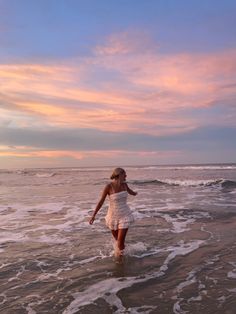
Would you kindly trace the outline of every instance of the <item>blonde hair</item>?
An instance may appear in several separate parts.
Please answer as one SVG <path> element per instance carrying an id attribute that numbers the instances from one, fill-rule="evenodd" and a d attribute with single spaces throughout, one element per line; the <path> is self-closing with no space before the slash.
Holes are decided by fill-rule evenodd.
<path id="1" fill-rule="evenodd" d="M 113 171 L 112 176 L 111 174 L 110 179 L 114 179 L 120 177 L 118 176 L 126 171 L 122 168 L 115 168 Z"/>

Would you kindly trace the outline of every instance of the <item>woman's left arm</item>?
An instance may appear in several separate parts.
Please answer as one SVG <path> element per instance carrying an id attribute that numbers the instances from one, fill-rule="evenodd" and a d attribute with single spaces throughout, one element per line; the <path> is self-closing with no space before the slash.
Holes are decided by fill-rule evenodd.
<path id="1" fill-rule="evenodd" d="M 138 193 L 129 188 L 128 184 L 126 182 L 126 186 L 127 192 L 131 195 L 136 196 Z"/>

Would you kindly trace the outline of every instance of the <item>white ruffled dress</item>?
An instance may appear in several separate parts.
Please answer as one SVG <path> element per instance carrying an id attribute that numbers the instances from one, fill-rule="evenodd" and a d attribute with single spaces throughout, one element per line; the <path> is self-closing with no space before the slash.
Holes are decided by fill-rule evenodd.
<path id="1" fill-rule="evenodd" d="M 129 227 L 130 225 L 134 220 L 133 214 L 132 213 L 127 203 L 128 192 L 126 191 L 120 191 L 122 192 L 114 193 L 109 195 L 110 203 L 107 214 L 105 218 L 106 224 L 108 228 L 112 230 L 125 229 Z"/>

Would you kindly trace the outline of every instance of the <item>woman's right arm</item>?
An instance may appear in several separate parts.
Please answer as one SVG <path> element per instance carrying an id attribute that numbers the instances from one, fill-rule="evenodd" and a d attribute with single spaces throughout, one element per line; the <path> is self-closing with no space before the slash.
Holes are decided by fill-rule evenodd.
<path id="1" fill-rule="evenodd" d="M 109 183 L 104 189 L 102 193 L 102 195 L 98 203 L 97 204 L 97 205 L 92 216 L 89 221 L 90 224 L 94 224 L 93 223 L 95 219 L 95 217 L 98 211 L 99 211 L 103 204 L 105 200 L 107 195 L 109 194 L 110 187 Z"/>

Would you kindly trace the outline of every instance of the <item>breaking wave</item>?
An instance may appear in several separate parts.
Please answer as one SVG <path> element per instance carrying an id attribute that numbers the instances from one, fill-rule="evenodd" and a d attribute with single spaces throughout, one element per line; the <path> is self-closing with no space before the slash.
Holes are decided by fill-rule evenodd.
<path id="1" fill-rule="evenodd" d="M 169 179 L 163 180 L 159 180 L 155 179 L 157 180 L 137 180 L 131 181 L 129 182 L 135 185 L 158 185 L 177 186 L 191 186 L 189 187 L 205 186 L 207 187 L 214 186 L 226 188 L 236 188 L 236 181 L 227 180 L 223 179 L 219 179 L 199 180 L 175 180 Z"/>

